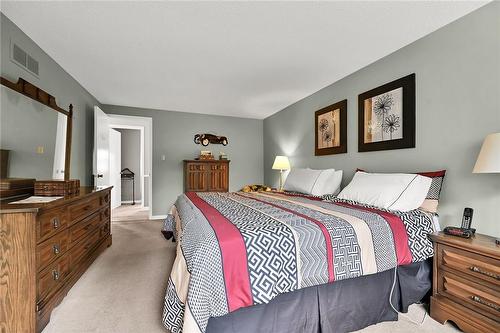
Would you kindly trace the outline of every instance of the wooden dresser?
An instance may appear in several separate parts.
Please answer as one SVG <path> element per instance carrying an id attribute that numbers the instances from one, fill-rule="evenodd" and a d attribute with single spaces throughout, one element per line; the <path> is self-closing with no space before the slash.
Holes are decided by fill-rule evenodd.
<path id="1" fill-rule="evenodd" d="M 100 190 L 89 187 L 81 187 L 79 194 L 69 196 L 44 204 L 10 204 L 2 202 L 0 206 L 0 332 L 19 333 L 40 332 L 49 321 L 51 312 L 61 301 L 73 285 L 102 251 L 111 245 L 110 222 L 110 203 L 111 187 Z"/>
<path id="2" fill-rule="evenodd" d="M 431 317 L 441 323 L 451 320 L 465 332 L 500 332 L 500 246 L 495 245 L 495 238 L 479 234 L 469 240 L 440 233 L 430 236 L 434 243 L 435 254 L 433 276 L 433 292 L 430 311 Z"/>
<path id="3" fill-rule="evenodd" d="M 184 191 L 187 192 L 191 191 L 196 192 L 228 192 L 229 188 L 229 160 L 184 160 Z"/>

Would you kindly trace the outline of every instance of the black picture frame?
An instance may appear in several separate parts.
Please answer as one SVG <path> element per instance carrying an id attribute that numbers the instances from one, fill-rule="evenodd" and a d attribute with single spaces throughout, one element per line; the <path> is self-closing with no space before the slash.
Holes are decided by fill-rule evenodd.
<path id="1" fill-rule="evenodd" d="M 358 152 L 363 152 L 398 149 L 411 148 L 415 148 L 416 137 L 416 114 L 415 73 L 411 74 L 358 95 Z M 365 120 L 365 100 L 399 88 L 402 88 L 402 122 L 403 138 L 397 139 L 374 142 L 365 142 L 365 134 L 367 130 L 367 124 Z"/>
<path id="2" fill-rule="evenodd" d="M 315 156 L 320 156 L 336 154 L 347 153 L 347 98 L 341 101 L 330 105 L 319 110 L 315 112 Z M 339 125 L 339 140 L 340 142 L 338 146 L 325 148 L 319 148 L 318 121 L 320 115 L 339 109 L 340 110 L 339 115 L 340 120 Z"/>

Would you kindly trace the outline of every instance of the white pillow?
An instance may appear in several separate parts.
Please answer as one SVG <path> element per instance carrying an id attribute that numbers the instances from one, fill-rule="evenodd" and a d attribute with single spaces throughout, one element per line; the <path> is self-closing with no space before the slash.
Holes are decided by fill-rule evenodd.
<path id="1" fill-rule="evenodd" d="M 284 184 L 284 190 L 289 191 L 293 191 L 302 193 L 307 194 L 311 194 L 314 185 L 317 179 L 321 172 L 321 170 L 304 169 L 298 168 L 293 168 L 288 175 Z"/>
<path id="2" fill-rule="evenodd" d="M 416 174 L 387 174 L 367 173 L 357 171 L 352 180 L 341 192 L 337 198 L 350 200 L 386 209 L 402 211 L 409 211 L 420 207 L 425 199 L 431 185 L 432 179 L 427 177 Z"/>
<path id="3" fill-rule="evenodd" d="M 319 170 L 321 171 L 311 192 L 312 195 L 316 195 L 320 196 L 328 194 L 338 194 L 340 190 L 340 186 L 342 179 L 342 174 L 343 174 L 342 170 L 328 169 L 323 170 Z"/>

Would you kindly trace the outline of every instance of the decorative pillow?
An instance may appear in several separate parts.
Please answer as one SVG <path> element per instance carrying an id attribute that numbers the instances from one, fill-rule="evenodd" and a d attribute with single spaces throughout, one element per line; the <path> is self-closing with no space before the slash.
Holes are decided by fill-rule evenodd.
<path id="1" fill-rule="evenodd" d="M 303 169 L 299 168 L 293 168 L 288 175 L 285 182 L 284 186 L 284 190 L 292 192 L 298 192 L 306 194 L 312 194 L 312 190 L 322 170 Z"/>
<path id="2" fill-rule="evenodd" d="M 385 174 L 369 173 L 357 171 L 350 183 L 338 194 L 338 199 L 349 200 L 386 209 L 395 210 L 404 212 L 419 208 L 425 199 L 432 182 L 431 178 L 415 174 Z"/>
<path id="3" fill-rule="evenodd" d="M 321 172 L 318 177 L 313 187 L 311 195 L 321 196 L 329 194 L 333 194 L 335 195 L 339 193 L 343 174 L 342 170 L 328 169 L 323 169 L 325 170 L 320 170 Z"/>
<path id="4" fill-rule="evenodd" d="M 432 179 L 432 183 L 424 201 L 420 207 L 421 209 L 432 213 L 436 213 L 438 208 L 439 200 L 440 195 L 445 175 L 446 170 L 439 170 L 441 171 L 429 172 L 421 172 L 417 174 L 428 177 Z"/>
<path id="5" fill-rule="evenodd" d="M 424 172 L 420 172 L 416 173 L 416 174 L 431 178 L 432 182 L 428 192 L 424 201 L 419 208 L 432 213 L 436 213 L 438 207 L 440 194 L 441 192 L 444 179 L 447 170 L 438 170 L 440 171 Z M 360 171 L 367 172 L 359 168 L 355 171 Z"/>

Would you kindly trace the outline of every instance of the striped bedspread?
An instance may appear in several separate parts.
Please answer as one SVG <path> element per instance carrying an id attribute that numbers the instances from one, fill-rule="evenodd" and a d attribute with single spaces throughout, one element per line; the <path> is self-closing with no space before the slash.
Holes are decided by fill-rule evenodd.
<path id="1" fill-rule="evenodd" d="M 173 333 L 182 332 L 187 333 L 204 332 L 210 317 L 221 316 L 240 308 L 268 302 L 279 294 L 302 288 L 380 272 L 402 265 L 424 260 L 433 255 L 432 245 L 426 235 L 435 229 L 431 214 L 418 210 L 405 213 L 381 210 L 351 202 L 333 201 L 270 192 L 248 193 L 187 193 L 179 197 L 171 212 L 170 220 L 177 235 L 177 254 L 168 283 L 163 312 L 163 324 Z"/>

